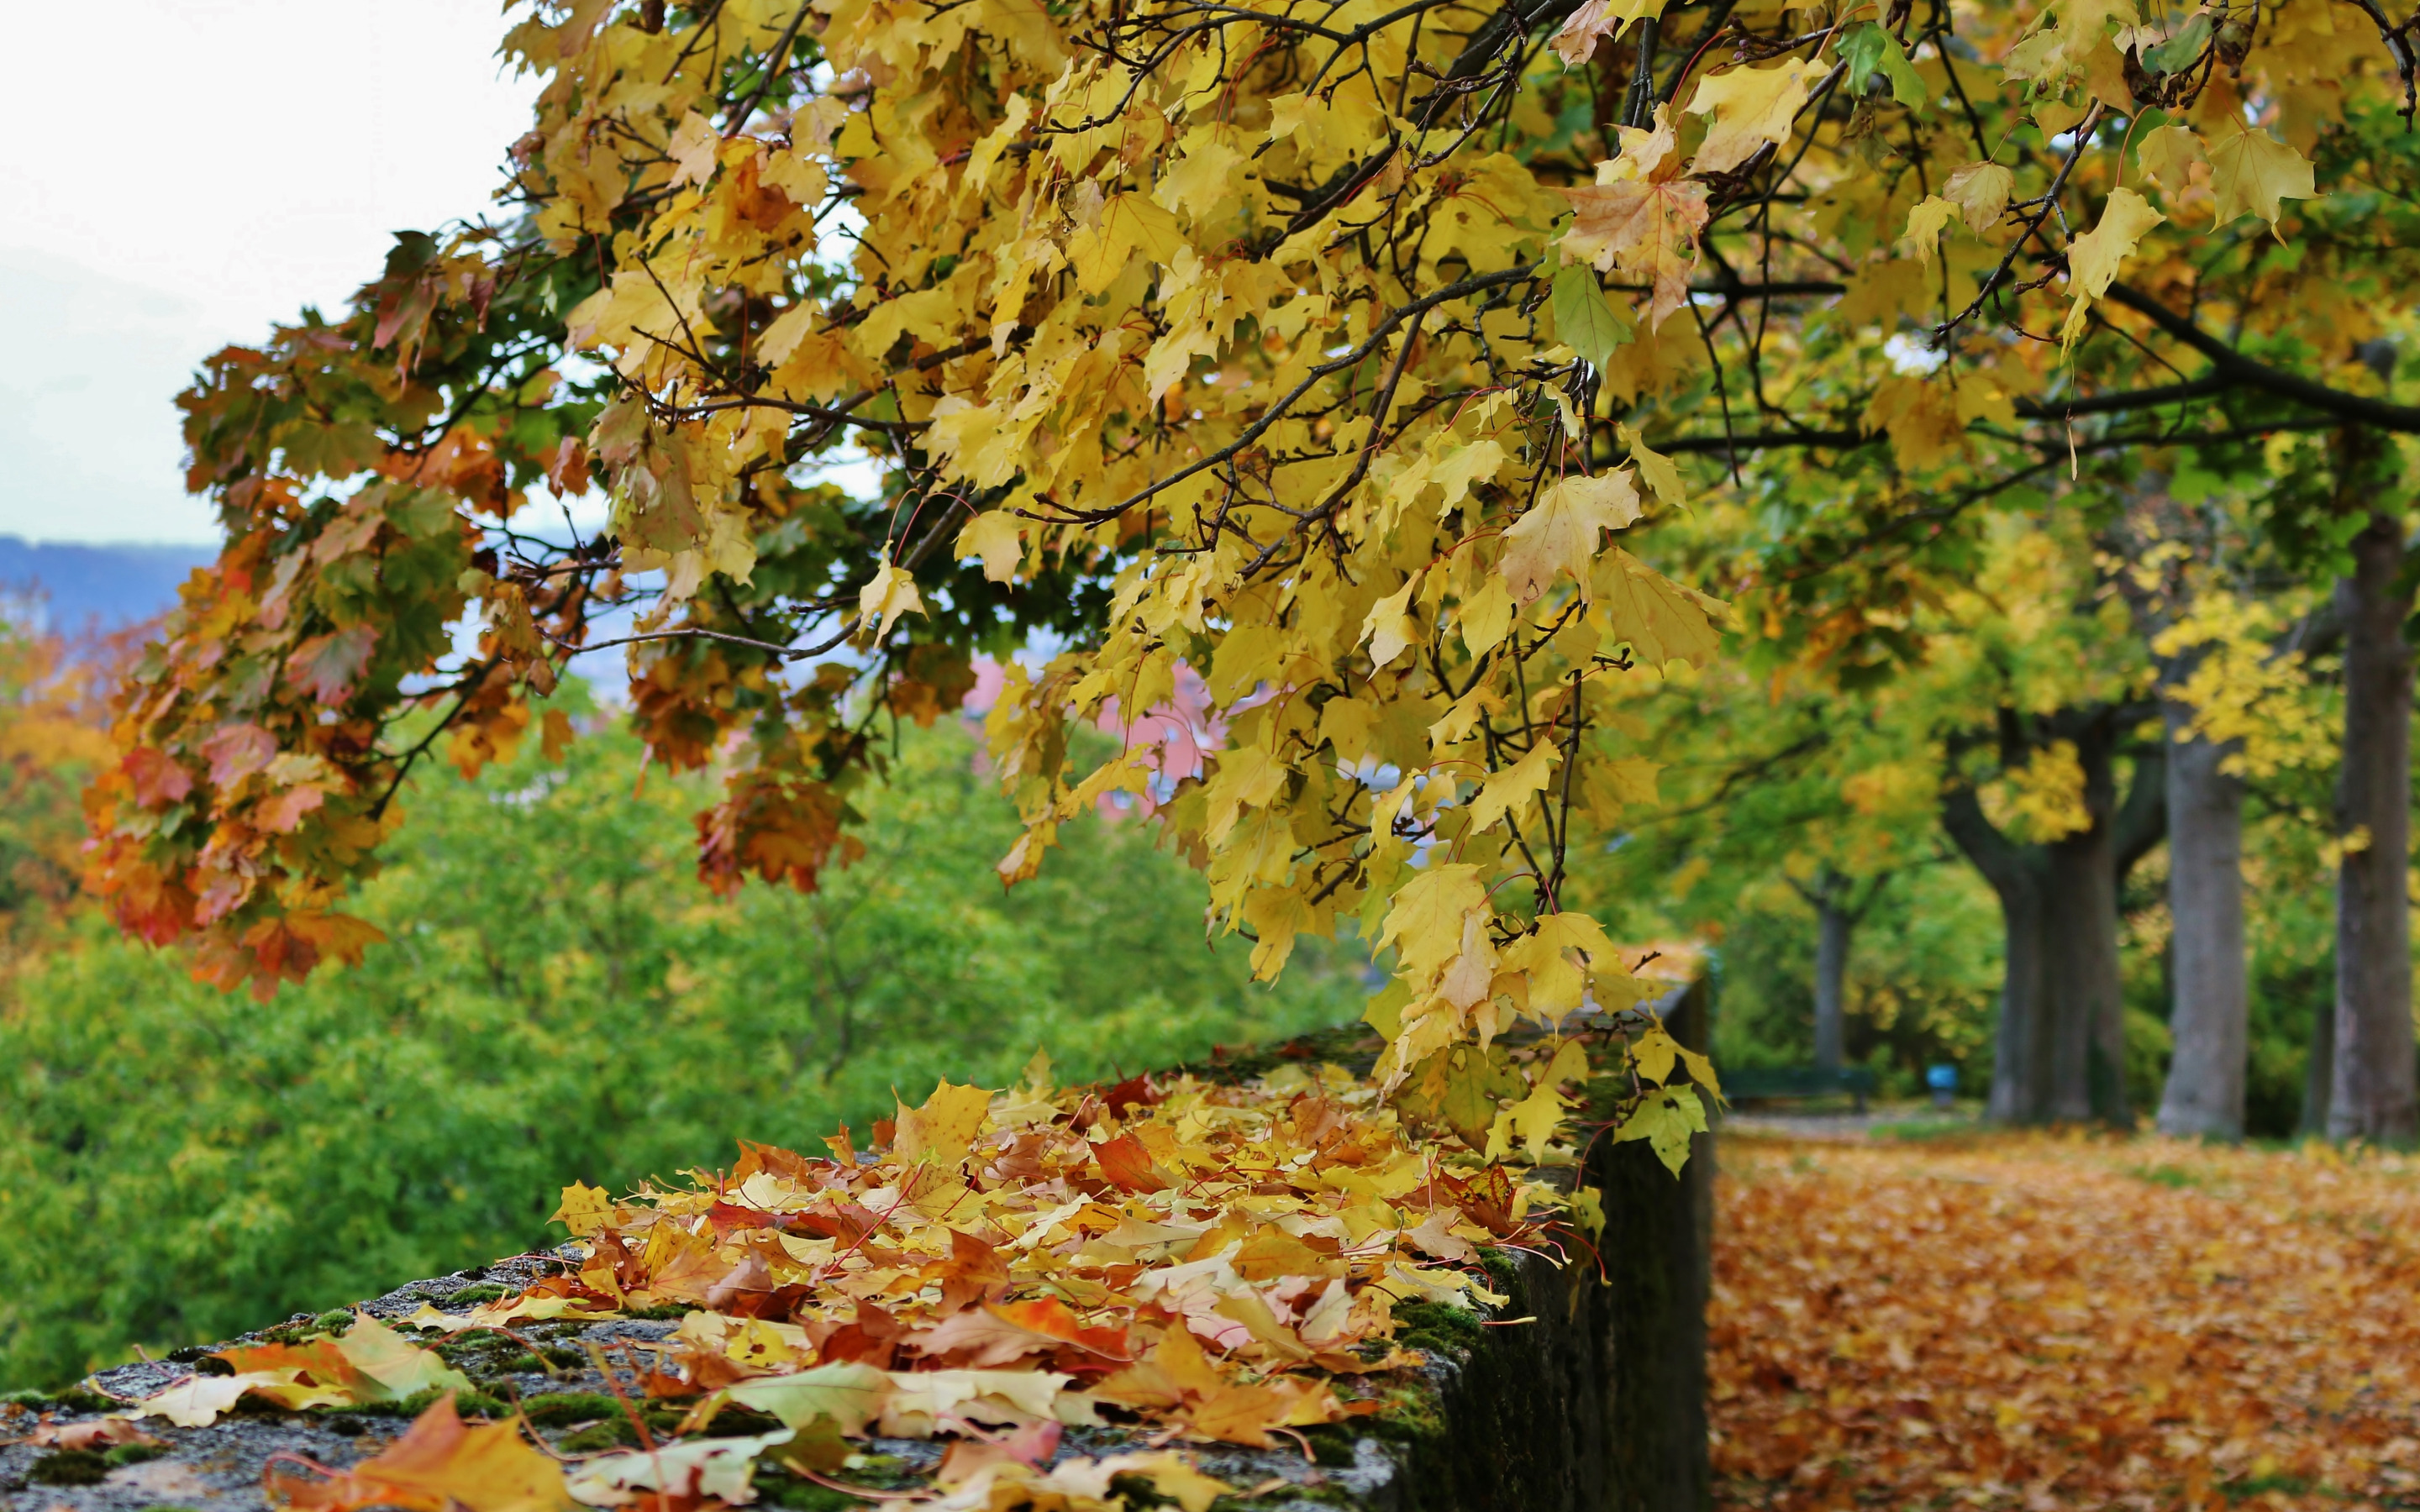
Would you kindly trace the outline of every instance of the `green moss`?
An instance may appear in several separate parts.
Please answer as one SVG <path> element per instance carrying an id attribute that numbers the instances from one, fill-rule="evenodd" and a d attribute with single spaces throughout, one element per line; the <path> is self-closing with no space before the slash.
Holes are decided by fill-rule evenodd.
<path id="1" fill-rule="evenodd" d="M 389 1401 L 313 1408 L 309 1413 L 332 1418 L 351 1417 L 416 1417 L 447 1392 L 442 1388 L 429 1388 L 404 1397 Z M 457 1391 L 453 1393 L 457 1412 L 463 1416 L 504 1417 L 510 1415 L 511 1408 L 504 1400 L 479 1391 Z"/>
<path id="2" fill-rule="evenodd" d="M 841 1512 L 868 1505 L 863 1500 L 810 1480 L 759 1471 L 754 1483 L 761 1500 L 796 1512 Z"/>
<path id="3" fill-rule="evenodd" d="M 331 1334 L 341 1333 L 351 1328 L 356 1320 L 355 1313 L 349 1309 L 335 1309 L 322 1314 L 314 1319 L 311 1326 L 316 1330 Z"/>
<path id="4" fill-rule="evenodd" d="M 702 1431 L 705 1437 L 744 1437 L 770 1433 L 783 1427 L 781 1420 L 773 1415 L 737 1405 L 727 1405 L 720 1409 Z"/>
<path id="5" fill-rule="evenodd" d="M 448 1306 L 464 1305 L 501 1300 L 516 1293 L 514 1289 L 495 1283 L 483 1283 L 461 1288 L 442 1299 Z"/>
<path id="6" fill-rule="evenodd" d="M 546 1364 L 535 1354 L 520 1350 L 487 1364 L 484 1368 L 494 1374 L 541 1373 L 546 1369 Z"/>
<path id="7" fill-rule="evenodd" d="M 1398 1305 L 1393 1311 L 1398 1327 L 1396 1341 L 1401 1345 L 1460 1357 L 1478 1348 L 1484 1336 L 1480 1319 L 1471 1311 L 1446 1304 L 1410 1303 Z"/>
<path id="8" fill-rule="evenodd" d="M 567 1453 L 593 1453 L 621 1448 L 635 1448 L 640 1446 L 639 1437 L 627 1421 L 615 1419 L 597 1422 L 566 1436 L 560 1443 L 561 1449 Z"/>
<path id="9" fill-rule="evenodd" d="M 48 1393 L 35 1390 L 21 1390 L 0 1397 L 0 1401 L 36 1412 L 48 1411 L 73 1412 L 107 1412 L 118 1410 L 123 1405 L 80 1385 Z"/>
<path id="10" fill-rule="evenodd" d="M 622 1407 L 613 1396 L 597 1392 L 566 1392 L 535 1395 L 523 1399 L 522 1412 L 532 1424 L 542 1427 L 557 1427 L 621 1416 Z"/>
<path id="11" fill-rule="evenodd" d="M 679 1320 L 695 1309 L 684 1304 L 674 1304 L 644 1308 L 627 1310 L 624 1315 L 628 1319 L 645 1320 Z"/>
<path id="12" fill-rule="evenodd" d="M 639 1447 L 637 1435 L 628 1423 L 618 1418 L 597 1422 L 566 1437 L 560 1442 L 559 1448 L 567 1453 L 594 1453 L 620 1447 Z"/>
<path id="13" fill-rule="evenodd" d="M 1512 1252 L 1497 1246 L 1481 1246 L 1478 1251 L 1479 1261 L 1490 1278 L 1491 1289 L 1506 1295 L 1518 1303 L 1522 1288 L 1518 1258 Z M 1516 1305 L 1512 1310 L 1517 1315 L 1522 1309 Z"/>
<path id="14" fill-rule="evenodd" d="M 1354 1445 L 1357 1436 L 1355 1432 L 1341 1425 L 1326 1424 L 1309 1427 L 1299 1429 L 1302 1438 L 1311 1445 L 1314 1462 L 1325 1467 L 1349 1466 L 1356 1462 L 1357 1455 Z"/>
<path id="15" fill-rule="evenodd" d="M 1371 1436 L 1406 1444 L 1443 1440 L 1449 1431 L 1436 1393 L 1425 1385 L 1397 1387 L 1385 1394 L 1386 1410 L 1359 1421 Z"/>
<path id="16" fill-rule="evenodd" d="M 160 1458 L 167 1452 L 163 1444 L 136 1443 L 117 1445 L 104 1452 L 101 1457 L 105 1463 L 113 1467 L 117 1467 L 144 1462 Z"/>
<path id="17" fill-rule="evenodd" d="M 105 1479 L 109 1467 L 101 1456 L 88 1450 L 62 1449 L 38 1458 L 27 1472 L 28 1478 L 35 1483 L 58 1486 L 81 1486 L 100 1484 Z"/>

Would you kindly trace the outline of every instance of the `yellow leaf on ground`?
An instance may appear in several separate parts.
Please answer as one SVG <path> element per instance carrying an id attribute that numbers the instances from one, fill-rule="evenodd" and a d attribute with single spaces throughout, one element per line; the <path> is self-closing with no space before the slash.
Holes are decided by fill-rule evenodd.
<path id="1" fill-rule="evenodd" d="M 903 1160 L 932 1160 L 954 1165 L 966 1157 L 988 1113 L 991 1093 L 974 1085 L 954 1086 L 942 1078 L 923 1104 L 912 1110 L 902 1105 L 896 1117 L 894 1153 Z"/>
<path id="2" fill-rule="evenodd" d="M 272 1473 L 270 1485 L 290 1506 L 344 1512 L 373 1505 L 439 1512 L 455 1503 L 472 1512 L 557 1512 L 573 1504 L 558 1463 L 528 1445 L 516 1423 L 467 1427 L 460 1421 L 449 1394 L 423 1412 L 405 1434 L 383 1451 L 326 1481 L 308 1482 Z"/>

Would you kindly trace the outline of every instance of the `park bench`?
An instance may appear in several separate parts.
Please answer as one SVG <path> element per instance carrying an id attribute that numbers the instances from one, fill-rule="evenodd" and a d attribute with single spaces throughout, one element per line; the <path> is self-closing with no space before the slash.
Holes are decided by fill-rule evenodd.
<path id="1" fill-rule="evenodd" d="M 1831 1070 L 1811 1066 L 1720 1069 L 1724 1093 L 1731 1103 L 1799 1100 L 1846 1094 L 1853 1098 L 1855 1110 L 1861 1114 L 1876 1086 L 1875 1072 L 1868 1067 L 1846 1067 Z"/>

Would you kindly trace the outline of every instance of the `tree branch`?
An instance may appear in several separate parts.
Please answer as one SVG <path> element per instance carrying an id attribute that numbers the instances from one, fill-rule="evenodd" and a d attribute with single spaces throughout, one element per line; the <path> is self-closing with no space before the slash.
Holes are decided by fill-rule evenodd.
<path id="1" fill-rule="evenodd" d="M 2349 422 L 2401 433 L 2420 434 L 2420 409 L 2351 393 L 2274 367 L 2246 356 L 2149 296 L 2122 284 L 2112 284 L 2106 297 L 2146 317 L 2165 333 L 2211 360 L 2218 377 L 2334 414 Z"/>

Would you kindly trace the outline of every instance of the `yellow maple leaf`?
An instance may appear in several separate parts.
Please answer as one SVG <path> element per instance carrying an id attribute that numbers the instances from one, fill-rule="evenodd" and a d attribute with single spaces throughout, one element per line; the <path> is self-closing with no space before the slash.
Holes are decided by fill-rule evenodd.
<path id="1" fill-rule="evenodd" d="M 1542 738 L 1515 764 L 1489 775 L 1472 803 L 1466 835 L 1480 835 L 1502 821 L 1507 813 L 1519 811 L 1530 798 L 1546 788 L 1561 754 L 1551 739 Z"/>
<path id="2" fill-rule="evenodd" d="M 2283 198 L 2308 199 L 2316 197 L 2314 165 L 2288 145 L 2239 123 L 2234 135 L 2207 149 L 2216 204 L 2214 228 L 2249 213 L 2266 221 L 2282 244 L 2282 236 L 2275 230 Z"/>
<path id="3" fill-rule="evenodd" d="M 1899 244 L 1902 252 L 1913 252 L 1919 260 L 1929 265 L 1936 239 L 1950 222 L 1961 215 L 1961 207 L 1940 194 L 1927 196 L 1911 209 L 1903 234 Z"/>
<path id="4" fill-rule="evenodd" d="M 1510 628 L 1515 606 L 1500 576 L 1487 575 L 1457 609 L 1456 617 L 1466 647 L 1473 657 L 1481 656 L 1503 640 Z"/>
<path id="5" fill-rule="evenodd" d="M 1102 206 L 1098 224 L 1079 230 L 1069 241 L 1066 253 L 1083 291 L 1090 296 L 1104 292 L 1138 253 L 1162 267 L 1172 263 L 1185 239 L 1171 212 L 1140 193 L 1123 193 L 1111 197 Z"/>
<path id="6" fill-rule="evenodd" d="M 1720 648 L 1719 624 L 1728 624 L 1730 610 L 1723 602 L 1671 580 L 1621 548 L 1614 548 L 1600 560 L 1593 579 L 1597 609 L 1612 640 L 1630 644 L 1643 660 L 1658 668 L 1677 659 L 1708 666 Z"/>
<path id="7" fill-rule="evenodd" d="M 1526 606 L 1543 596 L 1559 574 L 1568 574 L 1590 593 L 1590 570 L 1602 531 L 1621 529 L 1637 519 L 1642 507 L 1630 471 L 1623 470 L 1595 477 L 1574 475 L 1556 484 L 1503 534 L 1505 549 L 1497 568 L 1515 601 Z"/>
<path id="8" fill-rule="evenodd" d="M 1952 172 L 1944 184 L 1942 196 L 1957 207 L 1969 228 L 1979 234 L 1998 220 L 2013 193 L 2014 171 L 1993 162 L 1980 162 L 1962 165 Z"/>
<path id="9" fill-rule="evenodd" d="M 1666 0 L 1587 0 L 1557 34 L 1550 45 L 1568 66 L 1587 64 L 1601 38 L 1617 36 L 1622 27 L 1635 21 L 1661 16 Z"/>
<path id="10" fill-rule="evenodd" d="M 2099 224 L 2069 243 L 2068 257 L 2073 303 L 2062 330 L 2062 346 L 2070 347 L 2086 326 L 2090 302 L 2103 296 L 2126 259 L 2135 253 L 2142 236 L 2165 220 L 2140 193 L 2120 187 L 2111 193 Z"/>
<path id="11" fill-rule="evenodd" d="M 875 577 L 860 591 L 860 629 L 874 626 L 872 639 L 877 642 L 888 637 L 897 619 L 905 612 L 926 613 L 925 608 L 910 573 L 892 563 L 890 547 L 884 546 Z"/>
<path id="12" fill-rule="evenodd" d="M 1366 616 L 1361 637 L 1368 642 L 1373 669 L 1384 669 L 1404 651 L 1423 639 L 1418 617 L 1412 612 L 1408 603 L 1419 585 L 1420 575 L 1415 572 L 1396 593 L 1375 602 Z"/>
<path id="13" fill-rule="evenodd" d="M 333 1479 L 317 1483 L 272 1473 L 270 1486 L 291 1506 L 343 1512 L 368 1506 L 391 1506 L 437 1512 L 456 1503 L 473 1512 L 554 1512 L 574 1505 L 557 1462 L 529 1446 L 515 1422 L 472 1427 L 462 1424 L 448 1394 L 424 1412 L 404 1435 L 375 1456 L 347 1469 Z"/>
<path id="14" fill-rule="evenodd" d="M 1017 517 L 1006 510 L 991 510 L 976 516 L 962 528 L 954 546 L 955 559 L 981 558 L 986 580 L 999 583 L 1012 582 L 1022 559 L 1022 547 Z"/>
<path id="15" fill-rule="evenodd" d="M 923 1105 L 912 1109 L 901 1104 L 896 1116 L 893 1152 L 897 1158 L 909 1161 L 930 1160 L 954 1165 L 965 1158 L 989 1112 L 990 1094 L 978 1086 L 952 1086 L 943 1077 Z"/>
<path id="16" fill-rule="evenodd" d="M 2138 163 L 2146 177 L 2172 194 L 2189 187 L 2193 166 L 2209 164 L 2210 160 L 2198 136 L 2183 126 L 2172 122 L 2162 126 L 2147 134 L 2137 149 Z"/>
<path id="17" fill-rule="evenodd" d="M 1686 111 L 1693 114 L 1711 114 L 1715 117 L 1691 165 L 1699 176 L 1733 171 L 1764 147 L 1788 141 L 1797 115 L 1809 100 L 1808 78 L 1817 66 L 1806 60 L 1792 59 L 1770 68 L 1737 68 L 1703 78 Z"/>
<path id="18" fill-rule="evenodd" d="M 548 1221 L 562 1224 L 577 1238 L 596 1232 L 613 1218 L 613 1205 L 607 1190 L 576 1181 L 561 1189 L 560 1206 Z"/>
<path id="19" fill-rule="evenodd" d="M 1649 447 L 1642 436 L 1625 423 L 1617 424 L 1617 439 L 1626 450 L 1639 475 L 1663 502 L 1677 509 L 1686 505 L 1686 490 L 1677 468 L 1668 456 Z"/>
<path id="20" fill-rule="evenodd" d="M 1394 948 L 1407 973 L 1425 979 L 1461 950 L 1465 916 L 1486 905 L 1486 888 L 1476 867 L 1466 862 L 1430 866 L 1413 877 L 1394 895 L 1379 936 L 1378 949 Z"/>

